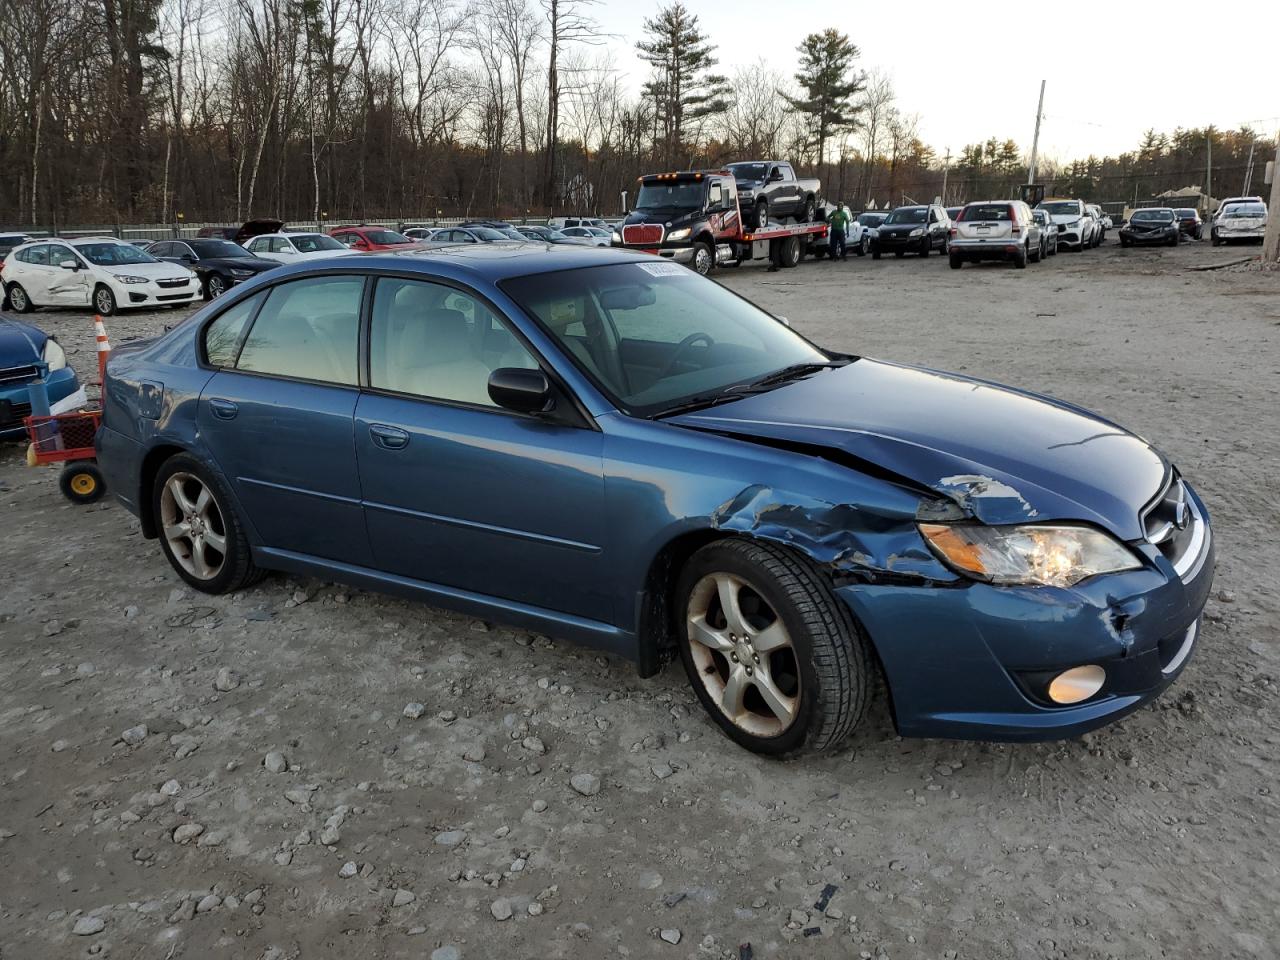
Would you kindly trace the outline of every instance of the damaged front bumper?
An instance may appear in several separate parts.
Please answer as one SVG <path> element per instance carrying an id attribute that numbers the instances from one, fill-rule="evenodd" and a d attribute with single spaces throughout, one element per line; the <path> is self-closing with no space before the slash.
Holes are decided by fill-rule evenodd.
<path id="1" fill-rule="evenodd" d="M 1198 557 L 1183 580 L 1159 550 L 1148 544 L 1132 545 L 1146 560 L 1143 569 L 1091 578 L 1072 588 L 1001 586 L 970 581 L 956 586 L 847 583 L 835 590 L 866 629 L 884 666 L 897 727 L 902 735 L 964 739 L 1032 741 L 1073 737 L 1116 720 L 1158 696 L 1182 672 L 1198 644 L 1200 619 L 1212 585 L 1214 564 L 1212 536 L 1206 535 Z M 1054 706 L 1046 695 L 1048 682 L 1061 671 L 1092 663 L 1106 670 L 1106 682 L 1094 696 L 1075 706 Z"/>

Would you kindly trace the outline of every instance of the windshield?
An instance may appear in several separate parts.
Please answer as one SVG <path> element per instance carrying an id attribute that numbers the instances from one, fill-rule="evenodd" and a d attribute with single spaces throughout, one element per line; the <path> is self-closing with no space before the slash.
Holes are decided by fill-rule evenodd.
<path id="1" fill-rule="evenodd" d="M 302 253 L 306 253 L 333 250 L 344 250 L 348 249 L 345 245 L 330 236 L 319 234 L 300 234 L 296 235 L 289 235 L 289 239 L 297 250 Z"/>
<path id="2" fill-rule="evenodd" d="M 1227 207 L 1223 217 L 1233 218 L 1250 217 L 1262 217 L 1266 215 L 1266 210 L 1264 205 L 1255 203 L 1238 204 Z"/>
<path id="3" fill-rule="evenodd" d="M 230 257 L 252 257 L 250 253 L 238 244 L 224 240 L 210 240 L 198 239 L 187 242 L 197 256 L 203 258 Z"/>
<path id="4" fill-rule="evenodd" d="M 664 181 L 642 183 L 637 196 L 636 210 L 663 210 L 674 209 L 683 210 L 702 209 L 705 187 L 702 181 Z"/>
<path id="5" fill-rule="evenodd" d="M 467 230 L 483 241 L 499 241 L 511 239 L 506 234 L 496 229 L 485 227 L 474 227 Z"/>
<path id="6" fill-rule="evenodd" d="M 1040 205 L 1040 209 L 1046 210 L 1049 214 L 1058 216 L 1067 215 L 1078 215 L 1080 212 L 1080 207 L 1078 203 L 1074 201 L 1060 201 L 1058 202 L 1047 202 Z"/>
<path id="7" fill-rule="evenodd" d="M 94 265 L 109 266 L 127 264 L 135 264 L 158 263 L 155 258 L 133 245 L 112 242 L 74 244 L 74 248 Z"/>
<path id="8" fill-rule="evenodd" d="M 733 173 L 735 179 L 744 180 L 764 180 L 767 174 L 768 164 L 757 162 L 743 162 L 728 165 L 727 169 Z"/>
<path id="9" fill-rule="evenodd" d="M 909 223 L 924 223 L 927 216 L 927 209 L 923 207 L 908 207 L 896 209 L 889 214 L 886 223 L 890 224 Z"/>
<path id="10" fill-rule="evenodd" d="M 1166 209 L 1151 209 L 1135 211 L 1131 219 L 1135 222 L 1168 222 L 1174 219 L 1173 211 Z"/>
<path id="11" fill-rule="evenodd" d="M 367 239 L 373 243 L 385 245 L 398 244 L 403 244 L 412 242 L 406 237 L 396 232 L 388 230 L 367 230 L 364 234 Z"/>
<path id="12" fill-rule="evenodd" d="M 545 328 L 623 411 L 649 417 L 693 398 L 722 391 L 798 364 L 828 362 L 828 357 L 783 324 L 735 294 L 679 265 L 660 262 L 619 264 L 518 277 L 502 283 L 503 290 Z"/>
<path id="13" fill-rule="evenodd" d="M 885 221 L 887 214 L 881 213 L 863 213 L 858 218 L 858 222 L 865 226 L 877 226 Z"/>

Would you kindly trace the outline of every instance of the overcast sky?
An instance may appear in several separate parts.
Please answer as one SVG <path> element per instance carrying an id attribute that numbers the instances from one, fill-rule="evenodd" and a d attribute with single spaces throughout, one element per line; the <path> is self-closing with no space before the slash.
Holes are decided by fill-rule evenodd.
<path id="1" fill-rule="evenodd" d="M 1040 144 L 1044 155 L 1061 160 L 1133 150 L 1148 127 L 1167 132 L 1179 127 L 1251 125 L 1270 137 L 1280 128 L 1280 78 L 1275 51 L 1280 31 L 1280 1 L 1232 0 L 1224 4 L 1150 3 L 1127 0 L 1077 0 L 1068 4 L 992 0 L 974 7 L 953 2 L 884 0 L 868 4 L 834 0 L 684 0 L 714 42 L 723 72 L 761 59 L 779 72 L 794 73 L 795 48 L 805 34 L 832 26 L 846 33 L 861 50 L 862 69 L 881 68 L 893 78 L 900 110 L 921 115 L 921 138 L 941 152 L 991 137 L 1014 139 L 1026 150 L 1031 144 L 1040 79 L 1048 80 Z M 637 94 L 648 69 L 633 51 L 645 19 L 659 10 L 659 0 L 601 0 L 594 12 L 610 40 L 616 64 Z M 1217 69 L 1188 66 L 1201 51 L 1219 51 L 1194 60 Z M 1106 30 L 1073 25 L 1105 23 Z M 1214 25 L 1203 25 L 1206 12 Z"/>

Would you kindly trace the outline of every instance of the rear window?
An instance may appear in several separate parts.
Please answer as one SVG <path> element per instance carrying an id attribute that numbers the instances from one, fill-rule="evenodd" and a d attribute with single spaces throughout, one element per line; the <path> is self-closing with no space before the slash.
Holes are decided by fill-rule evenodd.
<path id="1" fill-rule="evenodd" d="M 965 207 L 961 212 L 959 218 L 960 222 L 987 221 L 1009 221 L 1013 219 L 1011 206 L 1007 204 L 974 204 Z"/>
<path id="2" fill-rule="evenodd" d="M 1233 218 L 1240 217 L 1262 217 L 1266 215 L 1266 210 L 1264 204 L 1254 203 L 1244 203 L 1240 204 L 1234 204 L 1227 207 L 1224 213 L 1225 217 Z"/>

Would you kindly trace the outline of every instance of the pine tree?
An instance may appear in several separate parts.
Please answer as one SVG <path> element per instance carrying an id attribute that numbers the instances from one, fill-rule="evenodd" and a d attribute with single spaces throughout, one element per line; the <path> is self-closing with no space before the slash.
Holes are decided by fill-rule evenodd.
<path id="1" fill-rule="evenodd" d="M 854 71 L 854 62 L 861 53 L 847 36 L 831 27 L 822 32 L 807 35 L 797 48 L 801 56 L 800 66 L 794 78 L 806 94 L 802 97 L 783 96 L 791 106 L 809 117 L 816 148 L 816 161 L 820 166 L 824 161 L 827 142 L 834 136 L 855 126 L 858 108 L 853 99 L 864 87 L 865 76 Z"/>
<path id="2" fill-rule="evenodd" d="M 653 102 L 655 127 L 661 130 L 665 161 L 670 164 L 676 160 L 683 145 L 686 125 L 726 108 L 729 90 L 726 77 L 711 72 L 717 63 L 713 45 L 699 28 L 698 18 L 677 0 L 668 6 L 661 8 L 657 17 L 643 21 L 648 39 L 636 43 L 641 58 L 651 65 L 651 79 L 643 86 L 643 96 Z"/>

